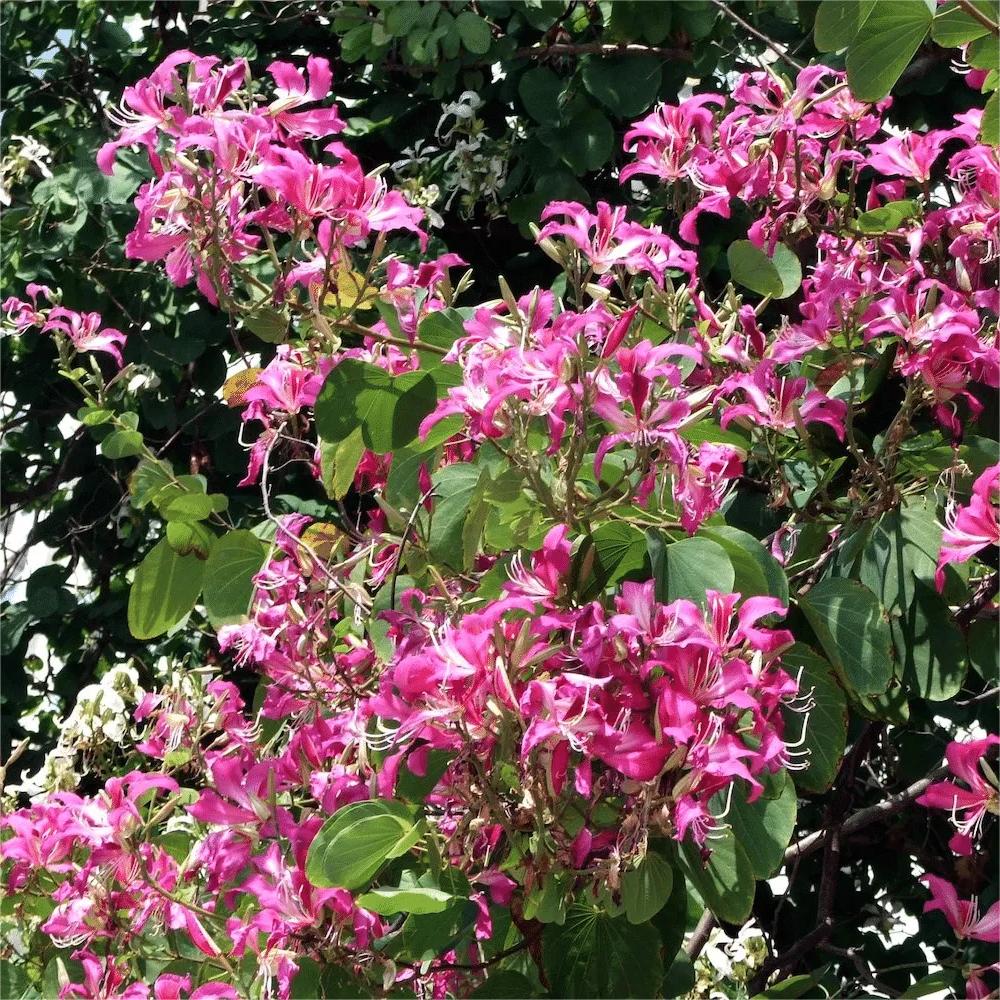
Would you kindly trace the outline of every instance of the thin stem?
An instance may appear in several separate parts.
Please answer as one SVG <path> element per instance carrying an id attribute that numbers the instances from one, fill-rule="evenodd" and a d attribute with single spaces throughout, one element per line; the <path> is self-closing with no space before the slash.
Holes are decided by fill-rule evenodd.
<path id="1" fill-rule="evenodd" d="M 721 10 L 728 18 L 762 42 L 783 60 L 799 71 L 804 70 L 805 65 L 791 57 L 781 45 L 757 29 L 745 20 L 733 12 L 723 0 L 712 0 L 713 4 Z"/>

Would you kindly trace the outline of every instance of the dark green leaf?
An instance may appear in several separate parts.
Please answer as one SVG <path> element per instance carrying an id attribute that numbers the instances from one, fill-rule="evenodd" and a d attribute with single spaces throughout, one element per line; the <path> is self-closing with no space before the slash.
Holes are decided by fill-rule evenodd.
<path id="1" fill-rule="evenodd" d="M 594 561 L 594 573 L 597 587 L 602 589 L 609 584 L 619 581 L 632 572 L 642 569 L 646 561 L 646 537 L 639 529 L 623 521 L 614 521 L 603 524 L 596 528 L 592 536 L 595 554 Z"/>
<path id="2" fill-rule="evenodd" d="M 745 851 L 757 879 L 765 879 L 776 873 L 783 863 L 784 852 L 790 842 L 794 830 L 797 811 L 797 800 L 794 786 L 785 774 L 782 782 L 780 794 L 774 798 L 768 798 L 762 795 L 752 803 L 748 801 L 748 788 L 740 787 L 734 789 L 730 810 L 727 818 L 738 841 Z"/>
<path id="3" fill-rule="evenodd" d="M 597 906 L 578 902 L 569 907 L 565 924 L 548 924 L 543 933 L 543 963 L 554 996 L 592 998 L 651 997 L 656 994 L 663 974 L 659 935 L 651 924 L 632 925 L 623 917 L 611 918 Z"/>
<path id="4" fill-rule="evenodd" d="M 341 442 L 360 427 L 363 443 L 379 455 L 404 446 L 416 438 L 421 420 L 431 412 L 437 401 L 435 382 L 426 372 L 418 371 L 393 376 L 375 365 L 353 359 L 344 359 L 330 373 L 319 395 L 315 408 L 317 430 L 321 439 L 328 442 Z"/>
<path id="5" fill-rule="evenodd" d="M 714 526 L 701 528 L 698 537 L 707 539 L 718 544 L 725 550 L 735 572 L 734 591 L 745 597 L 760 595 L 769 595 L 775 597 L 787 606 L 789 595 L 787 576 L 782 566 L 758 540 L 748 533 L 729 526 Z"/>
<path id="6" fill-rule="evenodd" d="M 691 842 L 682 843 L 679 857 L 685 876 L 695 887 L 706 904 L 720 920 L 741 924 L 751 912 L 755 888 L 753 868 L 743 848 L 734 835 L 732 829 L 727 828 L 709 842 L 711 854 L 707 861 L 703 861 L 699 848 Z"/>
<path id="7" fill-rule="evenodd" d="M 732 592 L 735 580 L 734 568 L 724 548 L 717 542 L 701 537 L 691 537 L 667 544 L 663 552 L 662 566 L 658 568 L 654 563 L 654 575 L 659 599 L 668 602 L 686 598 L 702 604 L 706 604 L 706 591 L 711 589 L 723 593 Z"/>
<path id="8" fill-rule="evenodd" d="M 797 291 L 801 283 L 801 265 L 796 255 L 783 244 L 776 244 L 773 256 L 769 256 L 761 249 L 748 240 L 738 240 L 730 245 L 727 255 L 732 279 L 739 284 L 759 294 L 778 299 L 787 298 Z"/>
<path id="9" fill-rule="evenodd" d="M 483 18 L 471 11 L 467 10 L 458 14 L 455 24 L 465 48 L 474 53 L 481 55 L 487 53 L 492 41 L 489 25 Z"/>
<path id="10" fill-rule="evenodd" d="M 589 56 L 583 63 L 582 77 L 584 85 L 590 94 L 603 104 L 618 118 L 633 118 L 643 113 L 654 101 L 661 82 L 661 61 L 658 56 L 637 54 L 621 56 Z"/>
<path id="11" fill-rule="evenodd" d="M 786 705 L 783 709 L 787 740 L 794 742 L 801 738 L 804 726 L 805 738 L 800 749 L 806 753 L 800 760 L 808 765 L 803 769 L 794 771 L 792 775 L 797 786 L 805 791 L 822 792 L 829 788 L 838 770 L 845 748 L 848 718 L 846 697 L 827 661 L 804 644 L 797 643 L 781 654 L 782 667 L 799 681 L 799 701 L 812 701 L 813 705 L 807 713 L 794 711 Z"/>
<path id="12" fill-rule="evenodd" d="M 534 67 L 526 72 L 521 78 L 518 87 L 518 93 L 525 108 L 534 119 L 543 124 L 557 122 L 560 114 L 559 101 L 565 82 L 547 67 Z"/>
<path id="13" fill-rule="evenodd" d="M 432 478 L 434 489 L 434 503 L 428 545 L 431 557 L 455 569 L 464 569 L 465 548 L 463 541 L 465 522 L 482 473 L 479 467 L 464 463 L 447 466 L 436 472 Z"/>
<path id="14" fill-rule="evenodd" d="M 860 695 L 877 694 L 885 691 L 893 675 L 890 630 L 879 601 L 869 589 L 856 581 L 843 579 L 828 579 L 817 584 L 799 599 L 799 604 L 830 660 L 844 681 Z"/>
<path id="15" fill-rule="evenodd" d="M 846 48 L 855 38 L 876 5 L 876 0 L 823 0 L 816 13 L 814 28 L 814 36 L 817 49 L 821 52 L 833 52 Z"/>
<path id="16" fill-rule="evenodd" d="M 623 872 L 621 879 L 621 895 L 627 919 L 631 924 L 641 924 L 653 918 L 668 901 L 673 887 L 673 869 L 661 855 L 652 850 L 649 849 L 637 867 Z"/>

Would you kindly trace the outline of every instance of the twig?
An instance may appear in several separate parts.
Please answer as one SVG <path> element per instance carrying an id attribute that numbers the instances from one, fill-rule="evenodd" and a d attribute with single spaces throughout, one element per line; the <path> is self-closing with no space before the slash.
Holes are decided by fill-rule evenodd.
<path id="1" fill-rule="evenodd" d="M 706 909 L 703 914 L 690 939 L 685 946 L 685 953 L 692 962 L 698 957 L 705 946 L 713 929 L 717 924 L 716 920 L 711 911 Z"/>
<path id="2" fill-rule="evenodd" d="M 953 702 L 957 707 L 966 707 L 986 701 L 995 700 L 1000 696 L 1000 687 L 994 687 L 966 700 Z"/>
<path id="3" fill-rule="evenodd" d="M 933 771 L 926 777 L 914 783 L 904 790 L 874 805 L 860 810 L 844 821 L 840 828 L 841 837 L 850 835 L 900 811 L 920 795 L 934 782 L 946 774 L 948 770 L 946 766 L 941 766 Z M 786 849 L 784 856 L 784 863 L 812 854 L 823 846 L 827 835 L 827 830 L 819 830 L 800 839 Z"/>
<path id="4" fill-rule="evenodd" d="M 712 0 L 713 4 L 721 10 L 728 18 L 762 42 L 782 59 L 801 72 L 806 66 L 791 57 L 781 45 L 758 30 L 745 20 L 733 12 L 723 0 Z"/>
<path id="5" fill-rule="evenodd" d="M 1000 25 L 994 22 L 970 0 L 957 0 L 958 6 L 966 13 L 994 35 L 1000 35 Z"/>
<path id="6" fill-rule="evenodd" d="M 982 609 L 1000 592 L 1000 572 L 993 572 L 980 582 L 972 596 L 955 614 L 955 623 L 964 630 L 968 629 L 971 623 Z"/>

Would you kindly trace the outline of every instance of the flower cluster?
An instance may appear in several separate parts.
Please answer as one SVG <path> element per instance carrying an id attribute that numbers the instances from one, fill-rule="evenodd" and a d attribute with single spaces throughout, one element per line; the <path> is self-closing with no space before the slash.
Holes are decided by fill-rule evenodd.
<path id="1" fill-rule="evenodd" d="M 950 841 L 950 848 L 960 856 L 972 855 L 975 841 L 980 841 L 987 816 L 1000 814 L 1000 800 L 996 774 L 986 759 L 987 752 L 1000 744 L 1000 736 L 990 735 L 984 739 L 949 743 L 946 752 L 948 765 L 954 777 L 963 782 L 964 786 L 952 781 L 934 782 L 916 801 L 929 808 L 945 810 L 950 814 L 957 831 Z M 995 902 L 981 915 L 978 899 L 961 899 L 955 886 L 945 878 L 928 873 L 921 877 L 933 896 L 924 906 L 924 912 L 941 911 L 959 940 L 979 941 L 995 945 L 1000 943 L 1000 902 Z M 966 969 L 966 998 L 988 997 L 992 992 L 985 981 L 985 973 L 1000 973 L 1000 961 L 987 965 L 971 966 Z"/>
<path id="2" fill-rule="evenodd" d="M 254 565 L 249 613 L 217 630 L 225 667 L 260 673 L 256 699 L 210 668 L 174 674 L 159 691 L 137 691 L 129 772 L 90 796 L 61 790 L 5 817 L 0 851 L 12 892 L 44 901 L 34 923 L 60 947 L 75 948 L 85 982 L 66 984 L 61 996 L 228 998 L 244 992 L 285 1000 L 306 965 L 341 969 L 427 996 L 465 993 L 479 981 L 479 949 L 503 909 L 523 923 L 586 895 L 622 912 L 621 880 L 656 848 L 706 861 L 733 802 L 748 809 L 803 762 L 812 690 L 790 666 L 785 539 L 796 537 L 796 518 L 816 512 L 829 540 L 815 572 L 834 556 L 846 508 L 819 498 L 795 507 L 788 469 L 853 460 L 848 515 L 857 523 L 896 506 L 899 444 L 919 413 L 959 434 L 959 403 L 978 413 L 977 385 L 996 386 L 999 351 L 983 315 L 999 305 L 994 288 L 997 153 L 976 143 L 974 114 L 945 132 L 895 137 L 882 124 L 887 105 L 856 102 L 838 72 L 811 66 L 793 84 L 766 73 L 741 76 L 731 98 L 702 94 L 639 121 L 624 140 L 635 158 L 620 178 L 651 177 L 674 186 L 675 205 L 686 205 L 676 238 L 612 205 L 555 201 L 543 211 L 537 242 L 566 272 L 559 285 L 458 308 L 457 254 L 412 263 L 387 250 L 389 231 L 421 233 L 421 214 L 333 137 L 343 131 L 325 59 L 271 64 L 266 94 L 251 82 L 248 66 L 179 51 L 127 92 L 116 118 L 122 132 L 98 154 L 107 173 L 123 146 L 145 146 L 153 178 L 139 190 L 128 256 L 153 262 L 279 346 L 228 380 L 222 395 L 256 434 L 242 486 L 260 483 L 266 520 L 254 528 L 269 546 Z M 443 894 L 463 919 L 429 944 L 404 908 L 310 878 L 309 851 L 345 808 L 380 802 L 419 817 L 420 847 L 385 856 L 397 889 Z M 737 199 L 756 213 L 749 240 L 791 273 L 813 245 L 817 260 L 784 313 L 767 294 L 756 306 L 707 279 L 696 249 L 700 217 L 730 214 Z M 742 578 L 685 590 L 680 575 L 657 568 L 647 540 L 726 551 L 720 543 L 684 538 L 718 526 L 740 482 L 769 495 L 778 562 L 736 540 Z M 951 768 L 967 785 L 932 784 L 921 801 L 953 813 L 956 852 L 967 853 L 997 795 L 974 760 L 985 746 L 949 748 Z M 122 334 L 90 315 L 37 304 L 48 289 L 35 286 L 3 306 L 13 328 L 50 330 L 76 350 L 104 350 L 121 363 Z M 982 475 L 944 533 L 938 571 L 997 540 L 997 466 Z M 333 452 L 338 523 L 272 513 L 273 485 L 287 459 L 304 462 L 326 487 Z M 856 432 L 869 373 L 904 383 L 900 413 L 875 451 Z M 320 442 L 322 390 L 356 365 L 382 381 L 326 403 L 358 418 L 347 438 Z M 127 958 L 149 941 L 180 938 L 201 963 L 140 982 Z M 995 941 L 996 906 L 981 920 L 947 883 L 930 882 L 935 901 L 962 936 Z M 73 728 L 124 739 L 122 707 L 109 696 L 70 717 Z M 948 205 L 934 203 L 929 184 L 948 149 Z M 375 442 L 366 421 L 374 412 L 392 426 Z M 474 122 L 475 102 L 467 98 L 448 113 Z M 602 530 L 616 543 L 595 555 Z"/>
<path id="3" fill-rule="evenodd" d="M 43 332 L 59 334 L 74 352 L 103 352 L 111 355 L 120 368 L 123 362 L 121 350 L 126 340 L 125 334 L 116 329 L 104 326 L 102 316 L 96 312 L 80 313 L 52 303 L 54 293 L 46 286 L 28 283 L 26 290 L 30 302 L 11 296 L 4 301 L 1 307 L 7 324 L 19 334 L 36 327 Z"/>
<path id="4" fill-rule="evenodd" d="M 327 139 L 345 127 L 335 108 L 314 106 L 329 95 L 332 78 L 327 60 L 311 56 L 304 73 L 289 63 L 275 62 L 268 69 L 274 85 L 267 98 L 249 91 L 249 67 L 244 59 L 223 67 L 217 59 L 180 51 L 169 56 L 148 79 L 126 89 L 117 119 L 123 129 L 118 138 L 103 145 L 97 160 L 102 170 L 110 174 L 119 148 L 139 144 L 145 146 L 156 178 L 142 187 L 136 199 L 138 222 L 126 241 L 126 254 L 134 260 L 163 261 L 168 275 L 177 286 L 196 280 L 200 292 L 213 304 L 230 295 L 239 268 L 266 242 L 273 253 L 274 239 L 286 237 L 303 256 L 279 265 L 281 273 L 267 299 L 281 301 L 290 285 L 302 281 L 331 287 L 331 270 L 372 233 L 403 229 L 419 233 L 420 211 L 409 206 L 398 192 L 389 191 L 378 175 L 364 173 L 357 158 L 339 141 L 323 146 L 336 162 L 313 159 L 305 150 L 306 142 Z"/>

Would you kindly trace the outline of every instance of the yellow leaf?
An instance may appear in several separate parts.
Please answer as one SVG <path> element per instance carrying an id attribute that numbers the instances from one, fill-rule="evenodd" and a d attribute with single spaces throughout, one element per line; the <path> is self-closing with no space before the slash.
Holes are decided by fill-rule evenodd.
<path id="1" fill-rule="evenodd" d="M 365 276 L 345 267 L 338 269 L 334 277 L 334 291 L 327 295 L 325 304 L 334 305 L 341 309 L 366 308 L 372 305 L 377 298 L 377 289 L 366 281 Z"/>
<path id="2" fill-rule="evenodd" d="M 224 401 L 231 407 L 242 407 L 245 403 L 245 393 L 256 384 L 263 369 L 259 367 L 250 367 L 229 377 L 224 384 L 222 391 Z"/>

